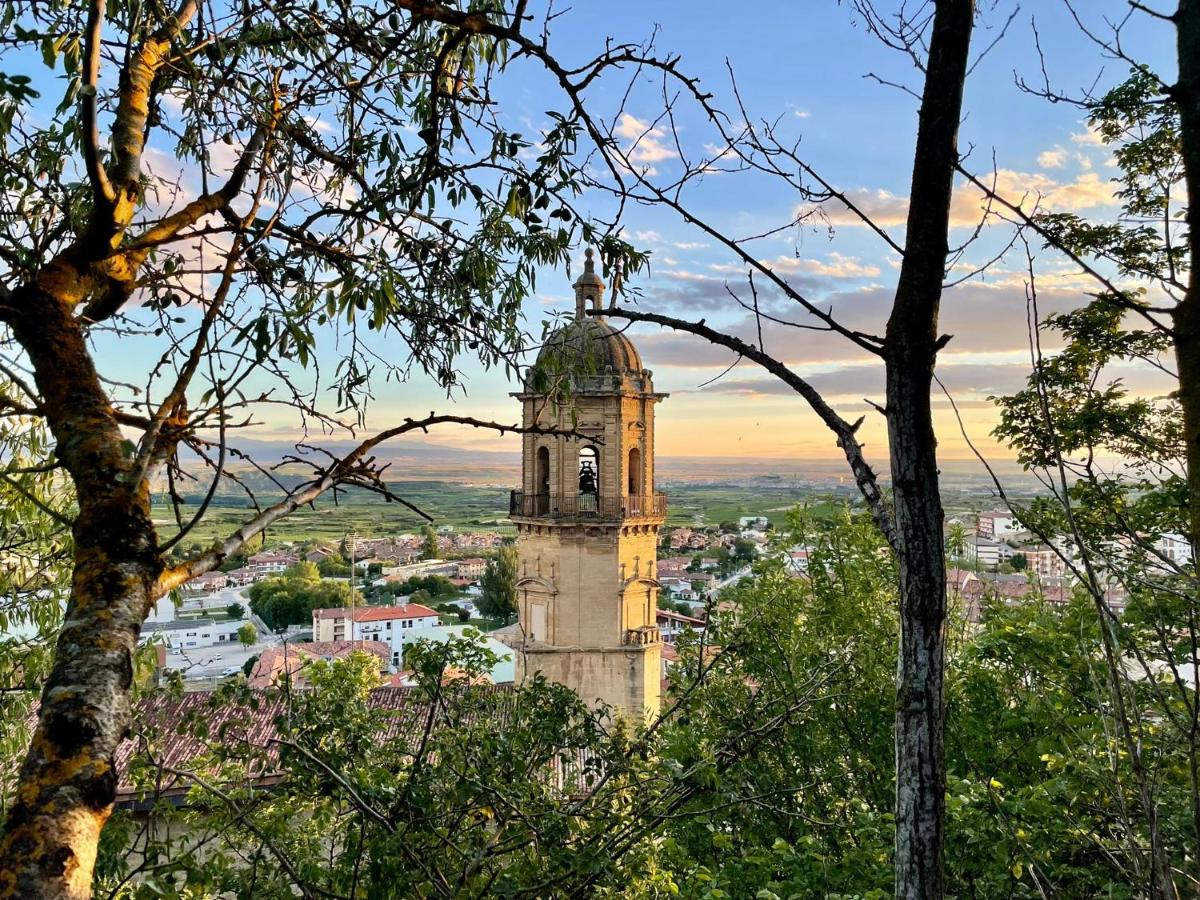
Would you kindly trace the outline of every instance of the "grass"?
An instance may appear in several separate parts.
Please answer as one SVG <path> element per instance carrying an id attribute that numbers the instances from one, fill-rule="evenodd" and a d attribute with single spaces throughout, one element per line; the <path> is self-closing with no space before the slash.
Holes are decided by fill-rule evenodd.
<path id="1" fill-rule="evenodd" d="M 669 496 L 667 526 L 713 525 L 747 516 L 764 516 L 778 528 L 786 524 L 788 511 L 805 504 L 813 515 L 827 517 L 845 502 L 860 502 L 853 486 L 821 490 L 767 481 L 751 486 L 720 484 L 673 483 L 664 487 Z M 268 547 L 284 543 L 339 542 L 349 531 L 368 537 L 419 531 L 427 521 L 403 506 L 359 490 L 343 493 L 336 502 L 327 497 L 284 518 L 271 528 L 263 543 Z M 459 531 L 494 531 L 511 534 L 516 532 L 507 519 L 508 492 L 505 488 L 419 480 L 391 485 L 399 494 L 432 517 L 434 525 L 450 525 Z M 255 513 L 242 499 L 225 494 L 209 509 L 203 521 L 186 537 L 184 549 L 197 549 L 232 533 Z M 949 513 L 991 503 L 969 493 L 949 491 L 946 505 Z M 170 507 L 160 503 L 153 507 L 153 515 L 165 538 L 174 533 L 174 517 Z M 198 509 L 191 502 L 181 507 L 181 516 L 186 522 Z M 267 504 L 278 497 L 263 493 L 259 501 Z"/>

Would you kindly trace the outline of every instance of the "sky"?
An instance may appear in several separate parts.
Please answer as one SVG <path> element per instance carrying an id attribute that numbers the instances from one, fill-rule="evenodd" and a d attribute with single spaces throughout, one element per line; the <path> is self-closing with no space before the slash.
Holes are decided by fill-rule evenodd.
<path id="1" fill-rule="evenodd" d="M 819 0 L 729 3 L 656 0 L 579 0 L 552 24 L 551 42 L 561 60 L 581 63 L 602 49 L 605 39 L 641 41 L 654 32 L 657 49 L 681 56 L 680 69 L 699 77 L 719 108 L 733 111 L 730 69 L 752 120 L 772 120 L 815 170 L 862 206 L 897 241 L 902 241 L 918 100 L 886 81 L 921 88 L 909 60 L 881 45 L 847 3 Z M 968 165 L 1013 198 L 1038 196 L 1043 208 L 1102 218 L 1114 214 L 1111 157 L 1074 107 L 1031 96 L 1015 86 L 1017 77 L 1039 84 L 1043 76 L 1032 33 L 1036 24 L 1050 81 L 1066 94 L 1121 81 L 1129 67 L 1106 56 L 1078 30 L 1062 0 L 1026 1 L 1001 35 L 1015 4 L 984 1 L 972 57 L 996 41 L 972 70 L 967 86 L 959 146 L 970 151 Z M 834 440 L 796 394 L 748 362 L 727 371 L 733 355 L 689 336 L 640 325 L 629 330 L 660 390 L 672 395 L 658 408 L 657 453 L 670 456 L 749 456 L 788 459 L 837 458 Z M 997 416 L 988 396 L 1019 390 L 1029 371 L 1024 249 L 1017 247 L 983 274 L 945 292 L 940 329 L 954 336 L 940 358 L 938 373 L 958 403 L 968 433 L 990 457 L 1005 454 L 988 436 Z M 827 217 L 749 245 L 797 289 L 852 327 L 880 335 L 888 315 L 899 257 L 845 211 L 828 206 Z M 649 269 L 628 285 L 639 292 L 638 307 L 719 326 L 756 340 L 751 316 L 729 299 L 728 289 L 746 295 L 745 269 L 731 253 L 671 211 L 634 205 L 624 215 L 625 236 L 652 255 Z M 862 432 L 870 457 L 886 455 L 884 422 L 868 401 L 882 400 L 882 365 L 836 334 L 767 324 L 764 347 L 818 387 L 847 419 L 867 416 Z M 687 195 L 689 207 L 725 232 L 741 236 L 764 233 L 789 220 L 803 200 L 778 180 L 747 173 L 712 173 Z M 503 373 L 468 365 L 467 392 L 449 399 L 422 378 L 377 386 L 367 425 L 373 430 L 433 409 L 514 422 L 519 410 Z M 657 177 L 668 178 L 682 165 L 668 133 L 651 125 L 662 108 L 661 90 L 649 81 L 634 86 L 620 119 L 615 118 L 628 81 L 615 77 L 592 88 L 588 100 L 629 141 L 642 137 L 632 157 Z M 502 115 L 535 131 L 563 99 L 536 63 L 513 64 L 500 83 Z M 1053 252 L 1035 248 L 1043 314 L 1084 304 L 1090 283 Z M 1127 49 L 1171 77 L 1171 29 L 1139 15 L 1124 34 Z M 544 270 L 525 313 L 534 334 L 551 314 L 571 310 L 570 274 Z M 979 196 L 959 184 L 953 201 L 953 246 L 973 236 L 980 217 Z M 681 105 L 677 122 L 684 153 L 699 156 L 715 137 L 696 109 Z M 966 458 L 970 452 L 946 400 L 937 398 L 936 419 L 942 458 Z M 985 228 L 953 274 L 965 274 L 1003 248 L 1012 232 L 996 226 Z M 429 440 L 481 449 L 512 449 L 516 444 L 476 432 L 446 429 Z M 1102 31 L 1104 19 L 1124 16 L 1125 1 L 1089 0 L 1076 4 L 1087 24 Z M 136 356 L 130 345 L 100 341 L 99 362 L 116 378 Z M 1170 388 L 1150 371 L 1121 371 L 1132 390 L 1155 395 Z M 791 302 L 764 290 L 763 309 L 806 322 Z M 296 433 L 296 422 L 268 417 L 258 436 L 276 438 Z M 595 195 L 581 205 L 604 214 L 609 199 Z"/>

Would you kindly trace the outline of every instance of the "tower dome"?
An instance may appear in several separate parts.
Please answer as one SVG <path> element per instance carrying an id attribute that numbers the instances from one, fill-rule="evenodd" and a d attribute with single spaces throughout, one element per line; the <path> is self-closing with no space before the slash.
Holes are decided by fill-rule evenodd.
<path id="1" fill-rule="evenodd" d="M 530 374 L 529 382 L 550 382 L 565 375 L 576 389 L 587 386 L 600 387 L 602 382 L 618 382 L 629 377 L 640 378 L 644 375 L 640 356 L 630 339 L 619 329 L 614 327 L 601 317 L 587 314 L 589 309 L 594 313 L 600 311 L 605 285 L 595 270 L 593 250 L 586 250 L 584 270 L 572 286 L 575 293 L 575 315 L 572 320 L 555 330 L 546 338 Z"/>
<path id="2" fill-rule="evenodd" d="M 565 370 L 577 375 L 639 375 L 643 372 L 641 358 L 632 342 L 625 334 L 602 319 L 587 317 L 573 320 L 550 334 L 538 355 L 536 365 L 547 370 Z"/>

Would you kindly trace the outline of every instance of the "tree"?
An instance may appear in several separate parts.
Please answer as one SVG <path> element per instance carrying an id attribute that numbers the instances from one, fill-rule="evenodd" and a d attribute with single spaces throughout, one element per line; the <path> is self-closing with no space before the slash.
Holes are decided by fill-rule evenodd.
<path id="1" fill-rule="evenodd" d="M 1070 102 L 1084 110 L 1101 141 L 1113 150 L 1121 213 L 1114 220 L 1096 221 L 1077 215 L 1029 209 L 992 191 L 988 195 L 1047 245 L 1079 266 L 1096 287 L 1089 303 L 1068 313 L 1042 319 L 1038 306 L 1038 265 L 1026 238 L 1033 372 L 1027 389 L 1003 400 L 1004 413 L 998 433 L 1019 450 L 1020 458 L 1054 488 L 1056 502 L 1028 508 L 1032 530 L 1058 552 L 1062 563 L 1087 591 L 1099 623 L 1112 729 L 1131 765 L 1126 777 L 1137 790 L 1130 800 L 1125 828 L 1144 834 L 1133 853 L 1139 860 L 1137 881 L 1151 897 L 1177 896 L 1176 873 L 1195 857 L 1190 849 L 1200 837 L 1200 754 L 1194 725 L 1200 704 L 1195 684 L 1182 681 L 1179 666 L 1196 655 L 1196 639 L 1182 636 L 1197 623 L 1195 563 L 1180 565 L 1181 555 L 1163 553 L 1159 545 L 1184 535 L 1193 562 L 1200 547 L 1200 289 L 1196 276 L 1200 242 L 1190 205 L 1200 193 L 1200 4 L 1183 0 L 1169 16 L 1136 4 L 1135 12 L 1175 28 L 1178 75 L 1173 83 L 1127 51 L 1121 37 L 1126 20 L 1094 28 L 1077 19 L 1086 36 L 1106 54 L 1129 65 L 1128 77 L 1101 93 L 1070 96 L 1054 90 L 1043 68 L 1044 85 L 1028 89 L 1055 102 Z M 1186 748 L 1192 813 L 1189 838 L 1173 837 L 1158 808 L 1163 802 L 1141 721 L 1146 714 L 1172 723 L 1180 746 Z M 1144 360 L 1177 382 L 1171 401 L 1135 397 L 1106 371 L 1110 363 Z M 1127 616 L 1134 622 L 1156 621 L 1154 635 L 1119 622 L 1109 602 L 1112 589 L 1129 593 Z M 1131 462 L 1124 473 L 1107 472 L 1089 456 L 1096 451 L 1126 454 Z M 1042 354 L 1041 332 L 1058 332 L 1067 344 L 1061 356 Z M 1170 700 L 1157 690 L 1144 697 L 1141 683 L 1165 680 L 1173 686 Z M 1160 357 L 1174 353 L 1174 370 Z M 1175 700 L 1187 711 L 1181 719 Z"/>
<path id="2" fill-rule="evenodd" d="M 292 565 L 279 576 L 264 579 L 251 586 L 248 592 L 252 609 L 272 631 L 282 632 L 290 626 L 311 624 L 314 609 L 344 607 L 350 604 L 350 587 L 348 583 L 321 579 L 316 564 L 303 560 Z"/>
<path id="3" fill-rule="evenodd" d="M 245 608 L 239 603 L 233 602 L 226 607 L 226 614 L 229 619 L 238 620 L 245 618 Z"/>
<path id="4" fill-rule="evenodd" d="M 468 610 L 464 608 L 459 608 L 454 612 L 460 623 L 467 623 L 470 619 L 470 614 Z"/>
<path id="5" fill-rule="evenodd" d="M 435 559 L 439 557 L 439 545 L 437 533 L 432 527 L 427 525 L 423 530 L 423 537 L 421 551 L 422 558 L 427 560 L 431 559 Z"/>
<path id="6" fill-rule="evenodd" d="M 481 581 L 482 592 L 477 604 L 480 611 L 486 617 L 507 621 L 517 613 L 517 598 L 518 556 L 515 546 L 508 544 L 500 547 L 494 556 L 487 561 L 484 574 Z"/>
<path id="7" fill-rule="evenodd" d="M 350 576 L 351 572 L 349 562 L 339 554 L 337 555 L 331 554 L 321 558 L 317 565 L 319 571 L 322 576 L 329 577 L 336 577 L 345 578 Z"/>
<path id="8" fill-rule="evenodd" d="M 732 563 L 736 565 L 747 565 L 751 563 L 756 559 L 758 554 L 757 547 L 754 542 L 746 538 L 738 537 L 734 542 L 733 548 L 729 558 Z"/>
<path id="9" fill-rule="evenodd" d="M 257 419 L 256 409 L 286 399 L 300 420 L 331 430 L 360 427 L 372 378 L 424 370 L 447 390 L 457 383 L 460 351 L 499 364 L 521 343 L 519 314 L 536 266 L 562 264 L 577 234 L 635 270 L 645 260 L 570 208 L 578 185 L 577 121 L 566 115 L 528 139 L 499 125 L 490 86 L 505 68 L 510 46 L 540 46 L 522 33 L 524 4 L 473 12 L 401 0 L 393 13 L 357 0 L 332 0 L 317 14 L 289 4 L 239 9 L 203 0 L 131 5 L 55 2 L 5 8 L 4 69 L 40 57 L 57 75 L 0 77 L 5 189 L 0 207 L 0 313 L 7 373 L 32 373 L 6 385 L 5 408 L 42 419 L 55 438 L 33 465 L 57 467 L 75 494 L 72 592 L 17 796 L 0 843 L 0 896 L 83 896 L 88 892 L 97 839 L 111 808 L 114 752 L 129 723 L 129 663 L 146 609 L 170 591 L 224 564 L 281 517 L 335 487 L 359 486 L 395 500 L 370 452 L 384 440 L 449 421 L 498 428 L 466 417 L 433 415 L 379 431 L 338 457 L 299 450 L 293 464 L 309 468 L 307 477 L 248 514 L 246 521 L 199 554 L 176 561 L 170 555 L 204 517 L 220 484 L 241 484 L 230 467 L 229 432 Z M 89 344 L 109 330 L 155 347 L 135 390 L 100 380 Z M 198 455 L 209 481 L 197 510 L 182 508 L 180 447 Z M 151 513 L 151 486 L 162 478 L 174 503 L 174 527 L 159 529 Z M 335 347 L 330 364 L 337 391 L 309 390 L 317 349 Z M 365 338 L 386 331 L 403 350 L 381 365 Z M 62 95 L 40 104 L 32 84 L 62 86 Z M 145 162 L 151 151 L 176 155 L 151 173 Z"/>
<path id="10" fill-rule="evenodd" d="M 886 46 L 902 49 L 924 79 L 920 89 L 907 92 L 920 98 L 904 239 L 899 243 L 797 153 L 796 145 L 777 138 L 771 117 L 760 127 L 737 95 L 734 115 L 718 111 L 693 80 L 677 77 L 680 95 L 698 104 L 717 136 L 710 154 L 661 182 L 625 154 L 625 167 L 636 174 L 636 185 L 616 189 L 622 197 L 666 208 L 725 248 L 747 274 L 746 298 L 730 290 L 734 302 L 753 314 L 751 335 L 745 339 L 700 322 L 621 306 L 601 311 L 607 317 L 662 325 L 696 335 L 764 368 L 798 393 L 827 426 L 846 459 L 857 486 L 899 562 L 900 650 L 896 675 L 895 732 L 896 795 L 894 860 L 896 897 L 923 898 L 943 896 L 945 672 L 946 575 L 941 502 L 931 396 L 937 355 L 951 337 L 938 334 L 938 316 L 948 262 L 952 186 L 959 161 L 958 130 L 976 10 L 973 0 L 937 0 L 930 14 L 914 15 L 906 8 L 886 18 L 869 2 L 854 4 Z M 800 223 L 803 216 L 746 237 L 727 232 L 687 199 L 684 188 L 702 182 L 707 171 L 727 165 L 773 177 L 804 204 L 829 203 L 857 218 L 902 258 L 883 336 L 846 326 L 790 282 L 787 270 L 756 254 L 749 243 Z M 885 498 L 856 434 L 863 421 L 847 422 L 807 380 L 762 346 L 763 321 L 829 331 L 882 363 L 885 391 L 880 409 L 887 422 L 892 498 Z M 800 322 L 761 312 L 757 286 L 764 282 L 808 317 Z M 672 109 L 662 115 L 669 125 L 680 120 Z"/>
<path id="11" fill-rule="evenodd" d="M 1011 568 L 1015 571 L 1024 571 L 1028 566 L 1028 561 L 1026 556 L 1021 553 L 1014 553 L 1010 561 Z"/>
<path id="12" fill-rule="evenodd" d="M 248 648 L 252 646 L 257 642 L 258 636 L 257 630 L 252 623 L 247 623 L 238 628 L 237 637 L 239 641 L 243 646 Z"/>
<path id="13" fill-rule="evenodd" d="M 945 545 L 947 555 L 953 560 L 961 560 L 965 558 L 968 534 L 964 525 L 958 521 L 952 521 L 947 529 Z"/>

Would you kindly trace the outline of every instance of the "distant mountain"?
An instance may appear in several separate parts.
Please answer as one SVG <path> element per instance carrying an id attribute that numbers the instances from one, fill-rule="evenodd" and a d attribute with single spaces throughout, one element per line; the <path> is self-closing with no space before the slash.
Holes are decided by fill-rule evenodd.
<path id="1" fill-rule="evenodd" d="M 769 483 L 802 487 L 853 486 L 845 460 L 834 455 L 827 459 L 788 459 L 741 457 L 658 456 L 656 477 L 663 483 L 677 481 L 751 485 Z M 397 440 L 383 444 L 372 453 L 378 461 L 389 464 L 389 481 L 436 480 L 469 484 L 515 485 L 519 480 L 520 452 L 511 449 L 479 450 L 418 440 Z M 323 455 L 297 447 L 294 441 L 237 438 L 230 445 L 251 457 L 258 465 L 273 466 L 292 455 L 321 462 Z M 943 460 L 942 479 L 944 489 L 987 490 L 991 484 L 989 476 L 976 460 Z M 1009 487 L 1020 489 L 1033 487 L 1032 479 L 1014 461 L 995 461 L 992 466 Z M 350 452 L 357 444 L 346 440 L 326 441 L 314 437 L 310 443 L 338 456 Z M 887 460 L 872 460 L 882 482 L 890 481 Z M 195 454 L 182 458 L 186 466 L 194 471 L 202 467 Z M 299 481 L 298 467 L 284 483 Z M 230 465 L 241 472 L 246 465 L 235 461 Z"/>

